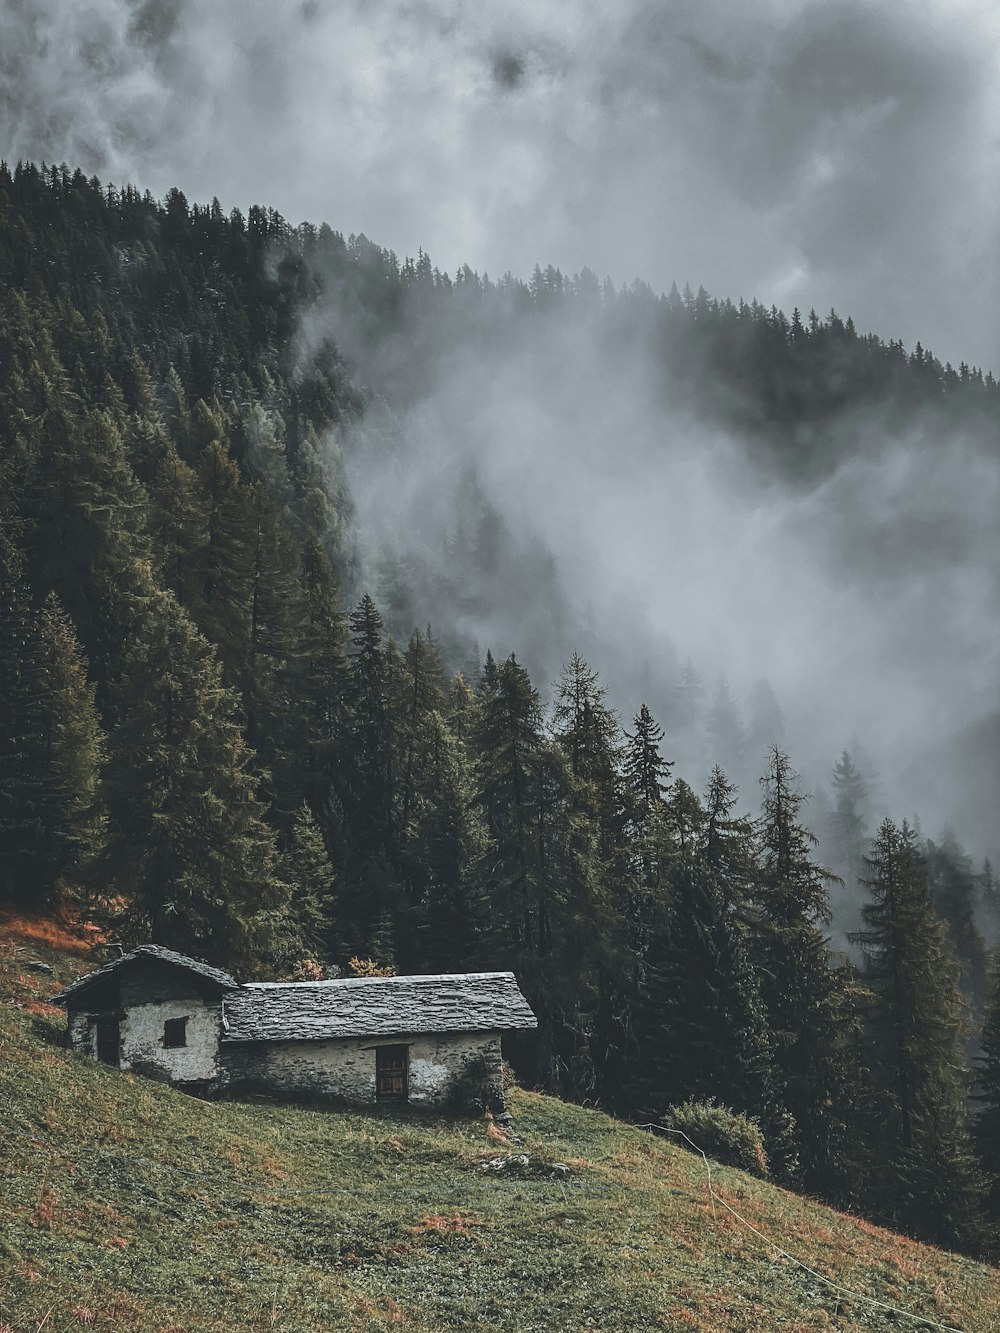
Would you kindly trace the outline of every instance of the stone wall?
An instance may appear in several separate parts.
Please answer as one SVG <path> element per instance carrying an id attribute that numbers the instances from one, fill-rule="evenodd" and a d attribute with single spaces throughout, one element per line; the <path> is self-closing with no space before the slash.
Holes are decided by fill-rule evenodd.
<path id="1" fill-rule="evenodd" d="M 430 1107 L 446 1102 L 456 1082 L 469 1067 L 482 1060 L 493 1073 L 499 1073 L 501 1054 L 500 1035 L 495 1033 L 420 1036 L 382 1041 L 361 1038 L 326 1041 L 255 1043 L 224 1045 L 222 1049 L 222 1078 L 232 1084 L 293 1094 L 330 1096 L 365 1105 L 376 1101 L 376 1048 L 380 1045 L 407 1045 L 409 1053 L 408 1068 L 409 1104 Z"/>
<path id="2" fill-rule="evenodd" d="M 117 1011 L 70 1011 L 68 1018 L 68 1045 L 93 1058 L 97 1057 L 97 1020 L 105 1017 L 119 1020 L 119 1067 L 177 1083 L 201 1083 L 215 1080 L 219 1072 L 219 1038 L 221 1026 L 221 1003 L 190 995 L 138 1003 Z M 164 1026 L 167 1019 L 186 1018 L 184 1046 L 170 1047 L 164 1045 Z"/>
<path id="3" fill-rule="evenodd" d="M 80 1011 L 70 1011 L 68 1018 L 68 1032 L 67 1043 L 69 1047 L 91 1057 L 96 1059 L 96 1028 L 94 1022 L 97 1014 L 90 1014 Z"/>
<path id="4" fill-rule="evenodd" d="M 219 1068 L 219 1038 L 221 1026 L 221 1003 L 188 997 L 134 1005 L 126 1010 L 121 1026 L 121 1067 L 152 1076 L 160 1075 L 172 1082 L 209 1082 L 216 1078 Z M 178 1047 L 164 1047 L 164 1024 L 168 1019 L 186 1018 L 186 1045 Z"/>

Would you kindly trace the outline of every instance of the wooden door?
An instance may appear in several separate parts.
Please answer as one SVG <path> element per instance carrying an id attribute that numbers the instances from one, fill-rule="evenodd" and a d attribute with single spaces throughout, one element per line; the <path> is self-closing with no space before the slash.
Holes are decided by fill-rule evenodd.
<path id="1" fill-rule="evenodd" d="M 408 1058 L 408 1048 L 404 1045 L 376 1047 L 376 1096 L 378 1101 L 406 1101 L 408 1096 L 408 1080 L 407 1076 Z"/>
<path id="2" fill-rule="evenodd" d="M 96 1053 L 99 1061 L 118 1067 L 120 1062 L 119 1050 L 120 1038 L 120 1024 L 118 1018 L 99 1018 L 96 1024 Z"/>

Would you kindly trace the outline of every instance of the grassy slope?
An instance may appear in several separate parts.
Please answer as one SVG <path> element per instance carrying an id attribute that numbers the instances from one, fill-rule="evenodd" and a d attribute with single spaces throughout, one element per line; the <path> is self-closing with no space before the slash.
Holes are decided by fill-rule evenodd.
<path id="1" fill-rule="evenodd" d="M 923 1327 L 842 1298 L 774 1252 L 708 1199 L 701 1159 L 594 1112 L 519 1091 L 512 1099 L 525 1150 L 542 1161 L 568 1161 L 573 1172 L 565 1184 L 544 1175 L 519 1181 L 486 1176 L 479 1165 L 497 1152 L 480 1122 L 410 1114 L 351 1114 L 269 1104 L 206 1104 L 59 1049 L 63 1017 L 43 1000 L 85 964 L 56 936 L 47 943 L 0 919 L 0 1333 L 91 1328 L 187 1333 L 229 1330 L 444 1330 L 644 1330 L 894 1329 Z M 719 1167 L 717 1189 L 762 1231 L 836 1281 L 966 1330 L 1000 1328 L 1000 1272 L 926 1247 Z M 54 963 L 57 977 L 37 976 L 23 967 L 32 956 Z"/>

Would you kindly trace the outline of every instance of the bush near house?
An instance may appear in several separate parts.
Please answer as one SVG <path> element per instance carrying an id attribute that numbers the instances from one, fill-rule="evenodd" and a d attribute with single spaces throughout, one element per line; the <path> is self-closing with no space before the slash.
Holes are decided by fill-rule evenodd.
<path id="1" fill-rule="evenodd" d="M 674 1132 L 680 1143 L 694 1151 L 700 1150 L 719 1163 L 738 1168 L 763 1179 L 768 1179 L 769 1167 L 760 1127 L 754 1118 L 733 1111 L 711 1099 L 704 1101 L 690 1100 L 682 1104 L 666 1108 L 661 1122 L 664 1130 Z"/>

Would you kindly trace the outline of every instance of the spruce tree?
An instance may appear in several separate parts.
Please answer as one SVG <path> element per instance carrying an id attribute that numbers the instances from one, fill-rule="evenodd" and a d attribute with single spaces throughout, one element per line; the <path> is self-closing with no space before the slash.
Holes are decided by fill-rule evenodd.
<path id="1" fill-rule="evenodd" d="M 147 498 L 128 462 L 121 436 L 108 414 L 101 411 L 72 412 L 60 406 L 46 415 L 44 426 L 45 440 L 37 459 L 37 470 L 24 486 L 24 507 L 30 523 L 29 565 L 35 586 L 46 593 L 53 590 L 70 617 L 96 677 L 98 704 L 106 717 L 110 682 L 123 672 L 122 646 L 129 633 L 128 613 L 119 594 L 136 566 L 152 564 Z"/>
<path id="2" fill-rule="evenodd" d="M 658 1116 L 668 1104 L 715 1098 L 732 1108 L 761 1117 L 768 1126 L 777 1121 L 770 1037 L 760 989 L 750 965 L 744 927 L 733 905 L 747 892 L 745 882 L 752 865 L 752 831 L 748 822 L 732 817 L 737 793 L 716 767 L 703 804 L 683 781 L 677 780 L 668 805 L 670 824 L 675 831 L 668 867 L 669 891 L 657 914 L 645 962 L 645 976 L 636 1019 L 638 1038 L 632 1092 L 635 1109 L 648 1116 Z"/>
<path id="3" fill-rule="evenodd" d="M 787 755 L 775 746 L 761 783 L 764 795 L 758 830 L 759 871 L 752 901 L 756 923 L 754 949 L 771 1031 L 780 1101 L 793 1119 L 798 1166 L 784 1165 L 783 1176 L 830 1198 L 840 1198 L 856 1175 L 853 1104 L 858 1100 L 857 1024 L 849 973 L 834 967 L 819 926 L 829 920 L 827 885 L 835 877 L 812 859 L 816 839 L 801 822 L 800 812 L 805 800 Z"/>
<path id="4" fill-rule="evenodd" d="M 157 588 L 147 567 L 137 567 L 122 597 L 132 629 L 123 653 L 123 670 L 112 699 L 116 724 L 109 737 L 110 838 L 103 865 L 111 908 L 126 942 L 155 941 L 242 971 L 276 963 L 286 952 L 288 886 L 280 879 L 274 835 L 267 825 L 250 766 L 251 755 L 240 729 L 238 699 L 223 683 L 215 653 L 170 593 Z"/>
<path id="5" fill-rule="evenodd" d="M 197 550 L 192 579 L 196 590 L 190 601 L 190 611 L 199 629 L 217 648 L 226 684 L 241 691 L 250 635 L 249 621 L 253 594 L 254 528 L 251 496 L 223 439 L 215 437 L 206 443 L 198 463 L 197 473 L 204 511 L 201 547 Z"/>
<path id="6" fill-rule="evenodd" d="M 338 787 L 349 729 L 351 673 L 346 651 L 347 637 L 346 618 L 340 608 L 336 579 L 326 553 L 315 539 L 309 538 L 303 548 L 301 574 L 302 615 L 299 624 L 300 641 L 291 661 L 289 695 L 298 702 L 284 721 L 287 747 L 298 761 L 298 786 L 314 811 L 326 811 L 332 798 L 339 800 Z M 320 816 L 329 847 L 339 846 L 342 830 L 331 826 L 325 816 Z"/>
<path id="7" fill-rule="evenodd" d="M 959 843 L 952 830 L 946 828 L 939 842 L 927 840 L 925 851 L 926 871 L 933 904 L 938 915 L 944 922 L 960 965 L 959 986 L 980 1016 L 986 1003 L 988 989 L 986 947 L 975 920 L 977 882 L 971 861 Z"/>
<path id="8" fill-rule="evenodd" d="M 633 721 L 634 732 L 626 734 L 626 744 L 622 766 L 623 770 L 628 842 L 635 860 L 635 874 L 645 896 L 656 897 L 660 891 L 665 834 L 665 796 L 670 786 L 673 763 L 662 756 L 660 746 L 665 734 L 643 703 Z"/>
<path id="9" fill-rule="evenodd" d="M 977 1063 L 974 1098 L 979 1104 L 979 1111 L 973 1123 L 974 1140 L 980 1165 L 988 1184 L 987 1205 L 989 1219 L 994 1229 L 994 1254 L 1000 1229 L 1000 951 L 993 955 L 990 973 L 990 991 L 981 1040 L 981 1050 Z"/>
<path id="10" fill-rule="evenodd" d="M 349 730 L 343 752 L 340 797 L 342 812 L 343 849 L 339 860 L 344 947 L 368 950 L 374 937 L 383 938 L 386 952 L 395 960 L 396 938 L 390 944 L 378 921 L 391 922 L 391 934 L 395 937 L 397 916 L 404 914 L 400 878 L 400 848 L 395 806 L 397 779 L 397 746 L 390 697 L 390 656 L 396 649 L 383 640 L 381 615 L 370 596 L 366 593 L 350 617 L 350 703 Z"/>
<path id="11" fill-rule="evenodd" d="M 412 890 L 420 893 L 418 918 L 420 964 L 423 970 L 446 972 L 484 969 L 493 965 L 493 926 L 485 880 L 487 837 L 481 813 L 475 806 L 471 766 L 463 745 L 439 715 L 434 715 L 427 746 L 426 767 L 408 849 Z"/>
<path id="12" fill-rule="evenodd" d="M 197 614 L 204 589 L 200 581 L 204 576 L 204 550 L 207 540 L 207 506 L 198 476 L 192 468 L 182 460 L 173 442 L 158 430 L 151 443 L 153 473 L 150 488 L 150 527 L 162 582 L 174 594 L 181 605 L 190 608 Z"/>
<path id="13" fill-rule="evenodd" d="M 5 900 L 38 907 L 49 900 L 61 866 L 60 849 L 50 843 L 49 834 L 58 826 L 60 801 L 48 739 L 53 726 L 47 700 L 48 685 L 37 624 L 20 552 L 0 525 L 0 895 Z"/>
<path id="14" fill-rule="evenodd" d="M 974 1163 L 966 1122 L 967 1079 L 962 1060 L 962 1006 L 957 990 L 958 968 L 943 925 L 934 912 L 924 864 L 911 829 L 884 819 L 876 835 L 869 860 L 871 902 L 864 909 L 866 929 L 860 939 L 866 958 L 866 980 L 874 998 L 869 1017 L 882 1102 L 880 1206 L 898 1227 L 936 1244 L 975 1248 L 981 1241 L 982 1184 Z"/>
<path id="15" fill-rule="evenodd" d="M 73 627 L 53 592 L 44 603 L 38 621 L 41 662 L 45 687 L 45 756 L 54 798 L 53 823 L 48 832 L 48 843 L 62 885 L 80 889 L 94 861 L 102 849 L 106 832 L 106 816 L 101 778 L 105 755 L 105 740 L 96 709 L 94 686 L 88 680 L 87 667 Z"/>
<path id="16" fill-rule="evenodd" d="M 866 813 L 868 802 L 867 786 L 850 753 L 845 749 L 834 767 L 832 781 L 834 807 L 829 817 L 823 847 L 828 847 L 831 861 L 849 888 L 853 888 L 864 876 L 864 853 L 866 842 Z"/>
<path id="17" fill-rule="evenodd" d="M 536 840 L 534 834 L 533 772 L 542 742 L 542 716 L 538 696 L 525 669 L 512 656 L 497 668 L 488 654 L 480 696 L 480 713 L 473 737 L 473 752 L 476 764 L 476 806 L 482 813 L 490 843 L 488 889 L 497 930 L 508 951 L 533 953 L 539 943 L 535 894 Z"/>
<path id="18" fill-rule="evenodd" d="M 308 807 L 303 805 L 295 815 L 288 847 L 280 859 L 281 878 L 290 888 L 289 912 L 292 929 L 288 932 L 286 941 L 287 955 L 282 961 L 286 970 L 305 961 L 324 961 L 335 952 L 335 901 L 334 874 L 318 824 Z"/>

